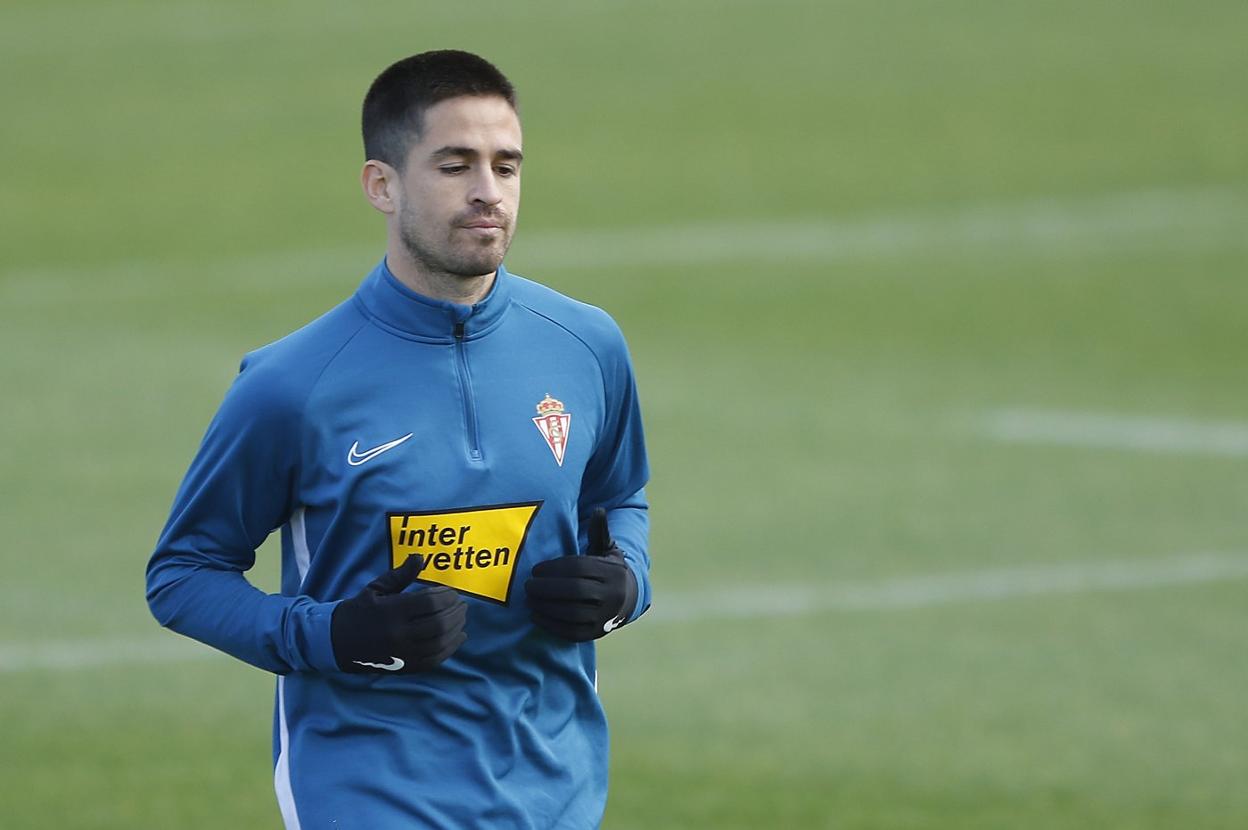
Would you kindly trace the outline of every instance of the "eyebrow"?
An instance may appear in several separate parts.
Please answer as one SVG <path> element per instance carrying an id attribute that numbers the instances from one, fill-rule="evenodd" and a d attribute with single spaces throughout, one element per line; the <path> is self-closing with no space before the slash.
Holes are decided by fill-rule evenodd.
<path id="1" fill-rule="evenodd" d="M 432 152 L 430 158 L 437 159 L 452 157 L 475 158 L 479 156 L 478 150 L 468 147 L 447 145 Z M 505 148 L 496 152 L 494 157 L 506 160 L 518 162 L 523 161 L 523 154 L 519 149 Z"/>

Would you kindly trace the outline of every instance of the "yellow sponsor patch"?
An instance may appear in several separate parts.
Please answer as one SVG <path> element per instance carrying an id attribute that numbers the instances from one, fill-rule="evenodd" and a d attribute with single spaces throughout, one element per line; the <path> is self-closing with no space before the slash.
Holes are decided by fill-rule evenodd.
<path id="1" fill-rule="evenodd" d="M 392 564 L 397 567 L 412 554 L 424 556 L 425 564 L 420 576 L 421 581 L 446 585 L 467 594 L 505 604 L 508 600 L 517 561 L 533 520 L 542 503 L 537 502 L 464 508 L 448 511 L 388 513 Z"/>

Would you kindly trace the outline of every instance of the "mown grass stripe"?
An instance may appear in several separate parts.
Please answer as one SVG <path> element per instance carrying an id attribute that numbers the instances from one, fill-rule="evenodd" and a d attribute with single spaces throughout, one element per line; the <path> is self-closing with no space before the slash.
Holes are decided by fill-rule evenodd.
<path id="1" fill-rule="evenodd" d="M 1074 252 L 1117 251 L 1148 245 L 1187 249 L 1246 244 L 1248 237 L 1241 232 L 1248 218 L 1248 193 L 1228 188 L 1141 191 L 1058 198 L 1037 198 L 850 217 L 793 217 L 785 219 L 706 221 L 679 226 L 519 230 L 508 264 L 520 273 L 573 268 L 668 267 L 762 261 L 819 263 L 903 258 L 919 254 L 998 252 L 1046 256 Z M 185 297 L 188 291 L 275 292 L 292 283 L 301 286 L 365 273 L 383 253 L 380 239 L 375 246 L 338 246 L 318 250 L 274 251 L 196 261 L 139 260 L 78 266 L 18 267 L 0 271 L 0 300 L 14 309 L 51 303 L 86 302 L 96 297 L 147 299 L 164 294 Z M 192 284 L 169 276 L 189 271 L 212 277 Z"/>
<path id="2" fill-rule="evenodd" d="M 1150 589 L 1248 578 L 1248 553 L 1199 553 L 1159 559 L 1137 560 L 1129 559 L 956 572 L 869 582 L 832 583 L 824 585 L 782 584 L 716 588 L 694 591 L 659 591 L 657 606 L 646 616 L 645 626 L 754 618 L 776 618 L 824 613 L 882 612 L 967 603 L 1010 600 L 1044 596 Z M 194 660 L 223 655 L 203 645 L 168 633 L 128 640 L 113 638 L 0 643 L 0 672 L 72 670 L 117 665 Z"/>

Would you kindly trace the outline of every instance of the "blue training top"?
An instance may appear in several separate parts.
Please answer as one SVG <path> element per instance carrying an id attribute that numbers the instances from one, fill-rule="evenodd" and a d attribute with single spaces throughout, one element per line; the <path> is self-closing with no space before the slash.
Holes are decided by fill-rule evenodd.
<path id="1" fill-rule="evenodd" d="M 404 287 L 382 262 L 351 298 L 303 328 L 246 356 L 184 479 L 147 571 L 147 601 L 161 624 L 278 675 L 274 730 L 275 784 L 287 828 L 588 828 L 602 821 L 607 785 L 607 728 L 596 690 L 595 645 L 564 642 L 529 622 L 523 585 L 536 562 L 585 550 L 587 517 L 601 505 L 640 587 L 634 619 L 650 605 L 646 453 L 631 363 L 620 330 L 606 313 L 500 269 L 488 297 L 471 307 L 425 298 Z M 364 675 L 339 672 L 329 637 L 334 606 L 413 552 L 427 557 L 421 581 L 454 586 L 468 603 L 467 640 L 442 666 L 420 675 Z M 263 540 L 279 526 L 282 534 L 282 593 L 266 595 L 243 578 Z"/>

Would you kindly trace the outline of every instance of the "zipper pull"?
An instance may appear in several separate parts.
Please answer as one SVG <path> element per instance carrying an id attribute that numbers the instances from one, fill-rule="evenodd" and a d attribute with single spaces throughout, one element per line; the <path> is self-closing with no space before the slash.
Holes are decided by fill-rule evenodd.
<path id="1" fill-rule="evenodd" d="M 454 338 L 458 341 L 463 339 L 464 335 L 464 324 L 461 320 L 455 323 L 453 333 Z"/>

